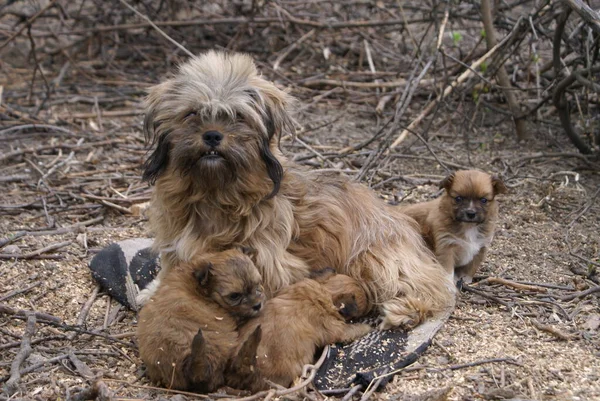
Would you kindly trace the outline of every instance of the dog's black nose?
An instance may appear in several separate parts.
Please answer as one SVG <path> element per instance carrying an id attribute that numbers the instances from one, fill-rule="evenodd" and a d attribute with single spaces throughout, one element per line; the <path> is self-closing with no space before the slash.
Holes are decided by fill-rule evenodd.
<path id="1" fill-rule="evenodd" d="M 256 304 L 251 308 L 256 311 L 260 311 L 262 307 L 262 302 L 260 302 Z"/>
<path id="2" fill-rule="evenodd" d="M 476 217 L 476 212 L 472 211 L 466 211 L 466 214 L 467 218 L 471 219 L 475 219 Z"/>
<path id="3" fill-rule="evenodd" d="M 204 133 L 202 138 L 206 145 L 213 147 L 214 147 L 218 146 L 223 138 L 223 136 L 220 132 L 216 131 L 208 131 Z"/>

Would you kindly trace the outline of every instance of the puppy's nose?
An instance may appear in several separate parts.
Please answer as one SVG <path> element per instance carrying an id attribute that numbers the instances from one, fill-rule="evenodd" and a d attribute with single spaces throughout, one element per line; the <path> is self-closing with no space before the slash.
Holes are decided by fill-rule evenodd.
<path id="1" fill-rule="evenodd" d="M 258 312 L 259 311 L 261 310 L 262 306 L 262 302 L 260 302 L 256 304 L 252 307 L 253 310 Z"/>
<path id="2" fill-rule="evenodd" d="M 223 138 L 223 136 L 220 132 L 216 131 L 208 131 L 203 134 L 203 140 L 205 144 L 211 147 L 215 147 L 219 145 Z"/>
<path id="3" fill-rule="evenodd" d="M 475 219 L 476 215 L 476 212 L 475 211 L 471 211 L 469 210 L 465 212 L 467 217 L 467 218 L 471 219 Z"/>

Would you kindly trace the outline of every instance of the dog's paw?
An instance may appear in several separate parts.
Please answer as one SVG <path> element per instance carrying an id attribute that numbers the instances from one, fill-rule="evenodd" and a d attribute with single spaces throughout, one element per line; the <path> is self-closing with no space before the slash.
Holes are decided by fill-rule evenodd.
<path id="1" fill-rule="evenodd" d="M 149 283 L 147 287 L 140 291 L 136 297 L 136 302 L 138 307 L 141 307 L 146 304 L 155 293 L 160 283 L 160 279 L 156 277 L 156 279 Z"/>

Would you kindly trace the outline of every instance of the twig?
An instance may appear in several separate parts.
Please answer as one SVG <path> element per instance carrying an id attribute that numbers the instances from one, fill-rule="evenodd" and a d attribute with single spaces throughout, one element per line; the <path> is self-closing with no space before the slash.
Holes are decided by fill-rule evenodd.
<path id="1" fill-rule="evenodd" d="M 55 323 L 60 324 L 62 323 L 62 319 L 58 317 L 48 314 L 41 312 L 24 310 L 13 308 L 9 306 L 4 304 L 0 304 L 0 314 L 16 315 L 21 317 L 25 316 L 25 317 L 32 313 L 35 314 L 36 318 L 42 321 L 47 321 Z"/>
<path id="2" fill-rule="evenodd" d="M 90 296 L 82 308 L 78 318 L 76 322 L 76 326 L 81 326 L 83 325 L 92 306 L 97 297 L 100 290 L 100 285 L 96 285 Z M 71 341 L 77 334 L 75 331 L 70 337 Z"/>
<path id="3" fill-rule="evenodd" d="M 295 25 L 332 30 L 336 29 L 390 26 L 415 24 L 429 22 L 429 19 L 413 19 L 408 21 L 395 19 L 385 20 L 362 20 L 335 22 L 321 22 L 283 16 L 279 18 L 270 17 L 264 18 L 232 18 L 210 19 L 175 21 L 158 21 L 155 23 L 148 22 L 144 23 L 103 26 L 96 27 L 89 29 L 84 29 L 59 32 L 58 35 L 88 35 L 92 33 L 96 33 L 109 32 L 123 30 L 133 30 L 155 26 L 168 27 L 206 26 L 223 25 L 231 26 L 236 24 L 243 25 L 250 25 L 279 23 L 283 20 Z M 45 33 L 46 32 L 35 35 L 39 37 L 54 36 L 56 33 L 51 32 Z"/>
<path id="4" fill-rule="evenodd" d="M 68 358 L 68 354 L 63 354 L 58 356 L 57 356 L 32 365 L 20 371 L 21 376 L 22 375 L 27 374 L 32 372 L 47 364 L 58 362 L 64 359 Z M 8 379 L 5 375 L 5 377 L 0 377 L 0 382 Z"/>
<path id="5" fill-rule="evenodd" d="M 512 86 L 503 63 L 500 63 L 496 71 L 496 77 L 503 91 L 514 121 L 516 133 L 518 139 L 523 139 L 527 137 L 527 133 L 525 121 L 521 116 L 521 112 L 513 91 L 511 90 Z M 492 9 L 490 0 L 481 0 L 481 9 L 482 19 L 485 31 L 485 38 L 488 49 L 492 49 L 497 44 L 496 33 L 493 23 L 492 13 Z"/>
<path id="6" fill-rule="evenodd" d="M 383 380 L 383 379 L 387 377 L 387 372 L 388 374 L 389 369 L 386 369 L 381 375 L 373 379 L 369 384 L 369 385 L 366 390 L 363 394 L 360 401 L 367 401 L 375 391 L 376 391 Z"/>
<path id="7" fill-rule="evenodd" d="M 26 287 L 18 289 L 16 289 L 7 293 L 1 297 L 0 298 L 0 302 L 4 301 L 11 298 L 15 296 L 29 291 L 32 289 L 37 287 L 43 283 L 43 281 L 38 281 L 31 284 Z"/>
<path id="8" fill-rule="evenodd" d="M 58 243 L 52 244 L 40 249 L 22 255 L 14 254 L 0 254 L 0 259 L 30 259 L 40 255 L 44 253 L 56 250 L 69 245 L 73 242 L 71 241 L 66 241 Z"/>
<path id="9" fill-rule="evenodd" d="M 7 46 L 11 41 L 19 35 L 37 19 L 57 2 L 57 0 L 51 0 L 48 4 L 39 11 L 28 20 L 27 20 L 23 26 L 14 33 L 6 40 L 0 45 L 0 50 Z"/>
<path id="10" fill-rule="evenodd" d="M 1 248 L 9 244 L 26 235 L 28 233 L 25 231 L 20 231 L 13 234 L 3 239 L 0 239 L 0 248 Z"/>
<path id="11" fill-rule="evenodd" d="M 531 323 L 538 329 L 547 332 L 559 339 L 565 341 L 571 340 L 577 338 L 577 336 L 572 334 L 565 333 L 558 329 L 552 326 L 543 324 L 536 320 L 532 318 Z"/>
<path id="12" fill-rule="evenodd" d="M 359 384 L 354 386 L 353 386 L 349 392 L 343 397 L 341 401 L 347 401 L 351 400 L 354 395 L 359 391 L 361 390 L 363 386 Z"/>
<path id="13" fill-rule="evenodd" d="M 406 79 L 401 79 L 385 82 L 358 82 L 342 80 L 326 79 L 313 79 L 300 83 L 306 87 L 333 86 L 337 86 L 351 88 L 373 89 L 378 88 L 396 88 L 407 83 Z M 430 86 L 434 83 L 433 79 L 426 79 L 422 81 L 423 86 Z"/>
<path id="14" fill-rule="evenodd" d="M 565 3 L 574 10 L 598 33 L 600 33 L 600 13 L 592 9 L 586 4 L 580 0 L 563 0 L 563 3 Z"/>
<path id="15" fill-rule="evenodd" d="M 287 48 L 283 52 L 276 60 L 273 65 L 273 70 L 278 70 L 279 66 L 284 59 L 295 49 L 306 40 L 313 36 L 316 31 L 312 29 L 301 37 Z"/>
<path id="16" fill-rule="evenodd" d="M 533 291 L 537 292 L 546 293 L 548 289 L 543 288 L 533 285 L 529 285 L 516 282 L 498 277 L 489 277 L 477 283 L 479 284 L 487 283 L 494 284 L 499 284 L 511 287 L 519 290 L 528 291 Z"/>
<path id="17" fill-rule="evenodd" d="M 508 308 L 512 308 L 512 305 L 496 297 L 479 290 L 477 290 L 469 285 L 463 283 L 462 285 L 462 289 L 468 292 L 470 292 L 480 296 L 491 300 Z"/>
<path id="18" fill-rule="evenodd" d="M 22 338 L 21 348 L 20 349 L 11 365 L 10 377 L 4 385 L 4 390 L 11 396 L 18 391 L 21 374 L 20 368 L 24 361 L 28 358 L 32 351 L 31 344 L 31 339 L 35 333 L 36 327 L 36 315 L 30 312 L 27 316 L 26 328 Z"/>
<path id="19" fill-rule="evenodd" d="M 161 29 L 153 22 L 146 16 L 138 11 L 128 3 L 124 0 L 119 0 L 119 2 L 125 6 L 137 15 L 146 21 L 153 28 L 169 41 L 181 50 L 185 52 L 189 56 L 193 58 L 194 54 L 189 51 L 189 50 L 179 43 L 173 39 Z"/>
<path id="20" fill-rule="evenodd" d="M 570 301 L 577 298 L 582 298 L 594 293 L 599 292 L 600 292 L 600 286 L 595 286 L 583 291 L 582 291 L 569 295 L 568 295 L 558 298 L 562 301 Z"/>

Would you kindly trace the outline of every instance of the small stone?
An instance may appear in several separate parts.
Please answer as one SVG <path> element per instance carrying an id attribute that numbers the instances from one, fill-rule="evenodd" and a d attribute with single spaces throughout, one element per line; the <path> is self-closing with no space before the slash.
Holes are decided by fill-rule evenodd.
<path id="1" fill-rule="evenodd" d="M 3 253 L 12 254 L 21 254 L 21 250 L 19 246 L 12 244 L 14 245 L 8 245 L 6 246 L 2 249 Z"/>

